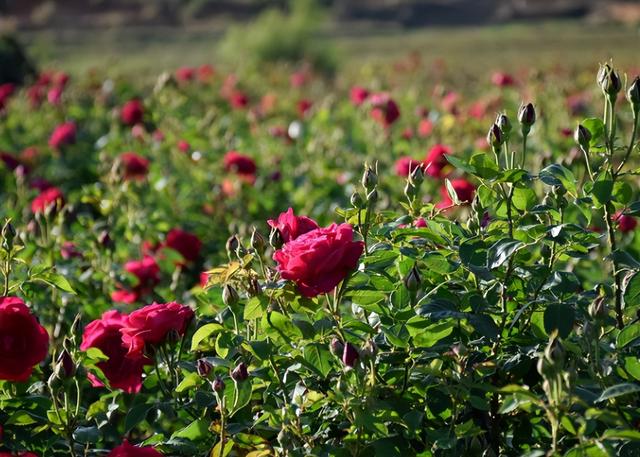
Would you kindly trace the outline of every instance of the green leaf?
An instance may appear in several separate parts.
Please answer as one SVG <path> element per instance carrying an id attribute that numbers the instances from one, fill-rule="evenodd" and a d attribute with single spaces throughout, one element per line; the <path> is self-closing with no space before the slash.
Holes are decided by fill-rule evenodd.
<path id="1" fill-rule="evenodd" d="M 268 298 L 264 295 L 260 295 L 251 298 L 247 303 L 244 308 L 244 320 L 251 320 L 261 318 L 268 305 Z"/>
<path id="2" fill-rule="evenodd" d="M 605 126 L 602 120 L 598 118 L 589 118 L 583 120 L 582 125 L 591 133 L 590 147 L 594 148 L 595 147 L 600 145 L 604 142 Z"/>
<path id="3" fill-rule="evenodd" d="M 481 178 L 486 179 L 492 179 L 496 177 L 500 174 L 498 167 L 495 162 L 493 158 L 488 154 L 482 152 L 473 155 L 470 160 L 470 165 L 476 170 L 473 174 Z"/>
<path id="4" fill-rule="evenodd" d="M 194 421 L 190 424 L 184 428 L 174 433 L 171 437 L 172 439 L 177 438 L 181 438 L 186 439 L 192 441 L 197 441 L 202 440 L 208 437 L 210 433 L 209 428 L 210 422 L 205 419 L 199 419 Z"/>
<path id="5" fill-rule="evenodd" d="M 178 393 L 194 389 L 195 388 L 202 384 L 203 379 L 196 373 L 188 373 L 185 377 L 176 388 L 175 391 Z"/>
<path id="6" fill-rule="evenodd" d="M 614 201 L 624 205 L 628 204 L 630 202 L 633 195 L 633 190 L 631 186 L 627 183 L 623 181 L 616 181 L 613 188 L 612 195 L 614 197 Z"/>
<path id="7" fill-rule="evenodd" d="M 608 388 L 603 391 L 599 398 L 595 400 L 596 403 L 601 402 L 621 396 L 626 395 L 640 391 L 640 385 L 636 384 L 626 383 L 621 383 Z"/>
<path id="8" fill-rule="evenodd" d="M 630 325 L 625 326 L 619 333 L 616 340 L 616 344 L 619 350 L 635 341 L 640 337 L 640 323 L 635 323 Z"/>
<path id="9" fill-rule="evenodd" d="M 628 280 L 624 290 L 624 296 L 623 294 L 625 305 L 628 307 L 634 307 L 640 305 L 640 272 L 637 272 Z"/>
<path id="10" fill-rule="evenodd" d="M 633 356 L 628 356 L 630 357 L 625 357 L 624 362 L 624 367 L 627 372 L 636 380 L 640 381 L 640 361 L 637 357 Z"/>
<path id="11" fill-rule="evenodd" d="M 304 358 L 322 377 L 326 377 L 331 371 L 331 361 L 332 357 L 330 352 L 324 347 L 319 344 L 315 343 L 304 346 Z"/>
<path id="12" fill-rule="evenodd" d="M 523 244 L 521 241 L 505 238 L 494 243 L 489 249 L 487 255 L 487 267 L 490 269 L 494 269 L 499 267 L 507 261 Z"/>
<path id="13" fill-rule="evenodd" d="M 553 186 L 561 186 L 574 196 L 577 196 L 576 179 L 572 172 L 568 169 L 558 164 L 552 164 L 540 171 L 539 176 L 540 180 L 544 182 L 545 184 Z"/>
<path id="14" fill-rule="evenodd" d="M 27 411 L 20 410 L 12 414 L 6 422 L 7 425 L 15 425 L 22 426 L 29 425 L 33 424 L 37 422 Z"/>
<path id="15" fill-rule="evenodd" d="M 133 406 L 128 412 L 125 418 L 124 424 L 125 434 L 132 430 L 135 426 L 139 424 L 145 420 L 147 415 L 154 406 L 155 405 L 151 404 L 144 403 Z"/>
<path id="16" fill-rule="evenodd" d="M 32 279 L 40 281 L 45 283 L 60 290 L 71 294 L 76 295 L 76 293 L 66 278 L 60 274 L 51 271 L 44 273 L 40 276 L 33 277 Z"/>
<path id="17" fill-rule="evenodd" d="M 209 323 L 199 328 L 194 334 L 192 338 L 191 347 L 191 351 L 196 351 L 200 350 L 201 343 L 208 339 L 212 335 L 224 329 L 223 325 L 216 323 Z"/>
<path id="18" fill-rule="evenodd" d="M 249 379 L 242 381 L 234 381 L 231 383 L 227 383 L 224 391 L 225 403 L 230 417 L 234 415 L 238 411 L 248 404 L 251 399 L 252 391 L 252 385 Z"/>
<path id="19" fill-rule="evenodd" d="M 573 307 L 567 304 L 561 303 L 557 303 L 548 305 L 544 312 L 544 327 L 547 334 L 551 334 L 552 331 L 557 329 L 560 337 L 565 338 L 570 334 L 574 324 L 575 314 Z"/>
<path id="20" fill-rule="evenodd" d="M 600 207 L 611 201 L 613 189 L 613 181 L 609 180 L 602 180 L 594 182 L 591 194 L 593 195 L 595 203 Z"/>
<path id="21" fill-rule="evenodd" d="M 100 432 L 96 426 L 86 427 L 80 426 L 75 429 L 73 433 L 73 437 L 77 442 L 82 443 L 97 443 L 99 440 L 101 435 Z"/>

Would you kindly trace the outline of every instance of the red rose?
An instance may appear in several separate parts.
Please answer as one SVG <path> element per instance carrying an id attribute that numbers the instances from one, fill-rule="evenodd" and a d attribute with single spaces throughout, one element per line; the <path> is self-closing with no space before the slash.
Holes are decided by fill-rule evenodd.
<path id="1" fill-rule="evenodd" d="M 458 104 L 460 99 L 460 95 L 456 92 L 448 92 L 442 99 L 441 103 L 444 110 L 452 114 L 456 114 L 458 111 Z"/>
<path id="2" fill-rule="evenodd" d="M 310 100 L 306 99 L 302 99 L 297 102 L 297 110 L 300 117 L 304 117 L 311 108 L 313 104 Z"/>
<path id="3" fill-rule="evenodd" d="M 179 140 L 177 144 L 178 149 L 180 152 L 185 153 L 185 154 L 189 152 L 191 148 L 190 144 L 187 141 L 183 140 Z"/>
<path id="4" fill-rule="evenodd" d="M 16 157 L 12 154 L 8 152 L 1 152 L 0 150 L 0 161 L 2 161 L 9 170 L 15 170 L 18 166 L 22 165 L 20 159 Z"/>
<path id="5" fill-rule="evenodd" d="M 617 223 L 619 231 L 623 233 L 627 233 L 632 231 L 636 229 L 637 224 L 637 220 L 632 216 L 626 215 L 619 211 L 613 215 L 612 219 Z"/>
<path id="6" fill-rule="evenodd" d="M 208 283 L 209 279 L 209 274 L 206 272 L 201 272 L 199 276 L 199 284 L 201 288 L 205 288 Z"/>
<path id="7" fill-rule="evenodd" d="M 176 70 L 175 75 L 175 76 L 178 81 L 183 83 L 192 81 L 195 77 L 196 72 L 195 68 L 189 67 L 181 67 Z"/>
<path id="8" fill-rule="evenodd" d="M 80 349 L 85 351 L 93 347 L 100 349 L 109 359 L 97 364 L 113 388 L 117 388 L 129 393 L 136 393 L 140 391 L 142 384 L 143 366 L 151 364 L 150 360 L 142 356 L 127 356 L 127 349 L 123 344 L 121 331 L 128 317 L 115 310 L 104 312 L 100 320 L 95 320 L 85 327 Z M 89 372 L 88 377 L 93 387 L 103 387 L 102 382 L 94 375 Z"/>
<path id="9" fill-rule="evenodd" d="M 429 119 L 421 119 L 418 126 L 418 135 L 422 138 L 428 137 L 432 132 L 433 130 L 433 122 Z"/>
<path id="10" fill-rule="evenodd" d="M 50 89 L 49 90 L 47 94 L 47 99 L 50 104 L 55 106 L 59 105 L 61 101 L 64 88 L 59 86 L 55 86 Z"/>
<path id="11" fill-rule="evenodd" d="M 39 177 L 35 177 L 30 180 L 29 187 L 35 189 L 39 190 L 40 192 L 44 192 L 44 191 L 53 187 L 55 187 L 50 182 L 43 178 Z"/>
<path id="12" fill-rule="evenodd" d="M 41 192 L 38 196 L 33 199 L 31 205 L 32 212 L 35 214 L 44 212 L 50 205 L 58 204 L 61 208 L 65 203 L 64 196 L 62 192 L 59 188 L 55 187 L 49 187 Z"/>
<path id="13" fill-rule="evenodd" d="M 177 228 L 174 228 L 169 231 L 166 237 L 165 246 L 179 252 L 186 261 L 193 262 L 198 259 L 202 246 L 201 240 L 195 235 Z"/>
<path id="14" fill-rule="evenodd" d="M 426 220 L 422 217 L 420 217 L 414 221 L 413 225 L 417 228 L 423 228 L 427 227 L 427 225 Z"/>
<path id="15" fill-rule="evenodd" d="M 121 445 L 115 448 L 109 453 L 107 457 L 163 457 L 163 454 L 156 450 L 152 447 L 148 446 L 144 447 L 137 447 L 130 444 L 125 440 Z"/>
<path id="16" fill-rule="evenodd" d="M 247 107 L 249 103 L 249 99 L 247 95 L 243 92 L 236 90 L 230 94 L 229 101 L 233 109 L 243 109 Z"/>
<path id="17" fill-rule="evenodd" d="M 332 224 L 331 226 L 310 231 L 283 245 L 282 249 L 275 252 L 273 258 L 278 264 L 278 270 L 284 279 L 288 279 L 295 282 L 301 294 L 307 297 L 313 297 L 332 290 L 358 265 L 358 261 L 363 251 L 364 243 L 357 241 L 353 241 L 353 231 L 350 224 Z"/>
<path id="18" fill-rule="evenodd" d="M 120 117 L 123 124 L 130 126 L 132 126 L 141 122 L 142 122 L 144 115 L 144 109 L 143 105 L 141 101 L 137 99 L 132 99 L 124 104 L 121 109 L 120 113 Z"/>
<path id="19" fill-rule="evenodd" d="M 76 258 L 80 258 L 84 256 L 79 252 L 74 242 L 67 241 L 62 244 L 61 249 L 61 256 L 65 259 Z"/>
<path id="20" fill-rule="evenodd" d="M 123 269 L 137 278 L 138 282 L 131 290 L 121 289 L 112 293 L 111 297 L 115 302 L 128 303 L 128 304 L 136 302 L 143 296 L 151 292 L 156 285 L 160 282 L 160 269 L 153 257 L 149 256 L 145 256 L 142 260 L 132 261 L 126 262 Z"/>
<path id="21" fill-rule="evenodd" d="M 211 80 L 215 75 L 215 71 L 214 67 L 208 64 L 204 64 L 199 67 L 197 71 L 198 75 L 198 78 L 200 82 L 207 82 Z"/>
<path id="22" fill-rule="evenodd" d="M 254 160 L 248 156 L 235 151 L 228 151 L 224 157 L 224 167 L 227 172 L 234 172 L 244 178 L 251 180 L 255 180 L 255 176 L 257 168 Z"/>
<path id="23" fill-rule="evenodd" d="M 15 90 L 15 85 L 11 83 L 7 83 L 3 84 L 0 84 L 0 110 L 4 109 L 9 99 Z"/>
<path id="24" fill-rule="evenodd" d="M 20 382 L 28 380 L 33 370 L 34 366 L 40 363 L 47 357 L 49 340 L 47 331 L 41 325 L 20 297 L 0 297 L 0 380 Z"/>
<path id="25" fill-rule="evenodd" d="M 400 112 L 397 103 L 386 93 L 379 93 L 371 96 L 371 102 L 372 108 L 371 115 L 376 122 L 386 128 L 390 127 L 400 116 Z"/>
<path id="26" fill-rule="evenodd" d="M 193 310 L 187 306 L 174 302 L 164 304 L 154 303 L 132 312 L 128 317 L 125 325 L 121 330 L 123 342 L 127 348 L 130 356 L 142 355 L 145 345 L 157 345 L 163 343 L 167 338 L 170 332 L 176 332 L 180 336 L 184 335 L 189 324 L 194 316 Z"/>
<path id="27" fill-rule="evenodd" d="M 0 457 L 40 457 L 36 454 L 31 452 L 24 451 L 24 452 L 13 453 L 7 452 L 0 452 Z"/>
<path id="28" fill-rule="evenodd" d="M 149 160 L 133 152 L 125 152 L 120 155 L 120 160 L 124 168 L 124 180 L 143 180 L 147 175 L 150 162 Z"/>
<path id="29" fill-rule="evenodd" d="M 32 86 L 27 89 L 27 97 L 29 101 L 32 108 L 36 108 L 40 106 L 45 97 L 45 87 L 36 84 Z"/>
<path id="30" fill-rule="evenodd" d="M 412 158 L 408 156 L 405 156 L 398 159 L 395 163 L 395 171 L 397 176 L 403 177 L 407 177 L 412 172 L 416 169 L 422 166 L 422 163 L 418 160 Z"/>
<path id="31" fill-rule="evenodd" d="M 426 174 L 431 175 L 429 176 L 440 178 L 444 176 L 443 170 L 449 164 L 445 156 L 451 154 L 451 150 L 448 146 L 437 144 L 430 149 L 424 162 L 425 170 Z"/>
<path id="32" fill-rule="evenodd" d="M 286 212 L 280 214 L 276 220 L 271 219 L 266 222 L 273 228 L 278 229 L 285 243 L 291 241 L 308 232 L 319 228 L 318 224 L 311 218 L 304 216 L 295 216 L 293 209 L 289 208 Z"/>
<path id="33" fill-rule="evenodd" d="M 350 92 L 350 97 L 351 101 L 354 105 L 359 106 L 363 104 L 369 96 L 369 91 L 362 87 L 358 86 L 354 86 Z"/>
<path id="34" fill-rule="evenodd" d="M 464 178 L 451 180 L 451 184 L 454 189 L 459 200 L 463 203 L 469 203 L 473 200 L 475 193 L 475 186 Z M 442 197 L 442 201 L 435 206 L 442 209 L 450 207 L 453 203 L 449 196 L 446 186 L 444 184 L 440 189 L 440 193 Z"/>
<path id="35" fill-rule="evenodd" d="M 493 84 L 499 87 L 504 87 L 511 86 L 515 84 L 514 78 L 510 75 L 506 73 L 502 72 L 497 72 L 492 75 L 491 80 Z"/>
<path id="36" fill-rule="evenodd" d="M 76 142 L 76 134 L 77 132 L 75 123 L 71 122 L 66 122 L 56 127 L 51 135 L 48 143 L 50 147 L 57 149 L 61 148 L 63 146 L 73 144 Z"/>

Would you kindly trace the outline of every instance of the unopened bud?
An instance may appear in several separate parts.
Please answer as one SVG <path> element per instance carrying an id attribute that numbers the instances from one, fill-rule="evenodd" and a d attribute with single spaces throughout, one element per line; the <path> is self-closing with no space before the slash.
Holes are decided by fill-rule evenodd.
<path id="1" fill-rule="evenodd" d="M 504 138 L 508 139 L 510 135 L 512 129 L 512 125 L 507 115 L 503 113 L 497 115 L 495 123 L 500 129 Z"/>
<path id="2" fill-rule="evenodd" d="M 359 357 L 359 353 L 355 346 L 347 342 L 344 346 L 342 357 L 342 361 L 345 366 L 352 369 L 355 365 Z"/>
<path id="3" fill-rule="evenodd" d="M 630 86 L 627 92 L 627 97 L 631 105 L 634 116 L 636 118 L 640 110 L 640 77 L 636 75 L 636 77 Z"/>
<path id="4" fill-rule="evenodd" d="M 234 287 L 228 284 L 225 284 L 222 294 L 223 303 L 227 306 L 232 306 L 238 303 L 239 299 L 239 296 L 237 292 Z"/>
<path id="5" fill-rule="evenodd" d="M 504 142 L 503 134 L 499 126 L 494 123 L 490 128 L 487 135 L 487 141 L 490 146 L 495 150 L 499 150 Z"/>
<path id="6" fill-rule="evenodd" d="M 535 109 L 532 103 L 530 103 L 521 106 L 518 113 L 518 120 L 521 125 L 523 135 L 527 136 L 531 128 L 534 124 L 536 120 L 536 114 Z"/>
<path id="7" fill-rule="evenodd" d="M 364 207 L 364 201 L 363 201 L 361 196 L 360 195 L 356 190 L 351 196 L 350 201 L 351 205 L 356 209 L 360 209 Z"/>
<path id="8" fill-rule="evenodd" d="M 344 349 L 344 345 L 343 344 L 338 338 L 334 337 L 331 341 L 329 347 L 330 351 L 334 356 L 339 357 L 342 355 Z"/>
<path id="9" fill-rule="evenodd" d="M 257 231 L 254 226 L 252 233 L 250 241 L 252 247 L 257 253 L 262 254 L 264 251 L 266 244 L 264 237 Z"/>
<path id="10" fill-rule="evenodd" d="M 223 380 L 218 375 L 211 384 L 213 391 L 220 393 L 224 391 L 225 389 L 225 384 Z"/>
<path id="11" fill-rule="evenodd" d="M 367 193 L 371 192 L 377 184 L 378 180 L 377 176 L 373 169 L 368 166 L 366 166 L 362 179 L 362 186 L 366 189 Z"/>
<path id="12" fill-rule="evenodd" d="M 65 379 L 73 377 L 75 375 L 76 369 L 75 365 L 71 356 L 65 348 L 59 355 L 57 359 L 55 368 L 54 370 L 57 376 L 61 379 Z"/>
<path id="13" fill-rule="evenodd" d="M 207 378 L 208 376 L 211 372 L 213 367 L 213 365 L 205 359 L 202 358 L 197 360 L 196 365 L 197 372 L 200 377 Z"/>
<path id="14" fill-rule="evenodd" d="M 7 250 L 11 250 L 13 246 L 13 242 L 17 234 L 12 224 L 8 220 L 2 229 L 2 234 L 1 232 L 2 240 L 2 247 Z"/>
<path id="15" fill-rule="evenodd" d="M 589 315 L 594 319 L 599 319 L 607 315 L 607 310 L 604 296 L 600 296 L 591 303 L 588 308 Z"/>
<path id="16" fill-rule="evenodd" d="M 246 364 L 243 362 L 241 362 L 232 370 L 231 374 L 231 378 L 237 382 L 240 382 L 246 380 L 249 376 L 248 370 Z"/>
<path id="17" fill-rule="evenodd" d="M 378 193 L 376 189 L 374 188 L 372 191 L 367 194 L 367 202 L 371 205 L 375 204 L 377 202 L 378 198 Z"/>
<path id="18" fill-rule="evenodd" d="M 576 128 L 574 132 L 574 139 L 579 146 L 585 151 L 588 152 L 590 147 L 591 134 L 589 130 L 580 123 Z"/>
<path id="19" fill-rule="evenodd" d="M 369 359 L 375 358 L 376 355 L 378 351 L 378 348 L 375 342 L 371 339 L 369 339 L 364 345 L 361 351 L 362 358 Z"/>
<path id="20" fill-rule="evenodd" d="M 424 174 L 423 167 L 421 166 L 416 166 L 411 172 L 409 176 L 409 182 L 415 186 L 416 187 L 420 187 L 424 179 Z"/>
<path id="21" fill-rule="evenodd" d="M 107 249 L 112 249 L 113 247 L 113 241 L 110 236 L 109 232 L 106 230 L 102 230 L 98 235 L 97 239 L 99 244 L 103 247 Z"/>
<path id="22" fill-rule="evenodd" d="M 407 289 L 408 290 L 413 292 L 419 289 L 421 282 L 421 276 L 416 264 L 414 265 L 404 278 L 404 284 Z"/>
<path id="23" fill-rule="evenodd" d="M 240 243 L 238 237 L 235 235 L 231 235 L 233 236 L 229 237 L 226 243 L 226 250 L 229 257 L 230 258 L 234 255 L 236 254 L 238 247 L 239 249 Z"/>
<path id="24" fill-rule="evenodd" d="M 597 77 L 597 81 L 600 87 L 604 94 L 610 97 L 615 97 L 620 91 L 622 87 L 622 83 L 620 78 L 617 72 L 608 64 L 603 64 L 605 65 L 601 65 Z"/>

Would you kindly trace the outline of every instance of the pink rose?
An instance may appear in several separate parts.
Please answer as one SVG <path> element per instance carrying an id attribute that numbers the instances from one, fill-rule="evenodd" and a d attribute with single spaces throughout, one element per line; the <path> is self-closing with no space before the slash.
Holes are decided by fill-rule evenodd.
<path id="1" fill-rule="evenodd" d="M 130 444 L 125 440 L 121 445 L 113 449 L 106 457 L 163 457 L 163 454 L 156 450 L 150 446 L 140 447 L 134 446 Z"/>
<path id="2" fill-rule="evenodd" d="M 276 220 L 271 219 L 266 222 L 273 228 L 278 229 L 285 243 L 291 241 L 308 232 L 319 228 L 318 224 L 311 218 L 304 216 L 295 216 L 293 209 L 289 208 L 286 212 L 280 214 Z"/>

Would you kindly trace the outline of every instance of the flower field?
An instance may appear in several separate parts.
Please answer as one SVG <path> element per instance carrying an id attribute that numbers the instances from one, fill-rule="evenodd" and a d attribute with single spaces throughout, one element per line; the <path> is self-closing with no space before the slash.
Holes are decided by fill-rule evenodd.
<path id="1" fill-rule="evenodd" d="M 61 68 L 45 69 L 25 84 L 3 83 L 0 92 L 0 456 L 411 456 L 639 456 L 640 448 L 640 238 L 637 234 L 639 159 L 640 67 L 617 68 L 615 61 L 593 66 L 558 66 L 542 73 L 533 67 L 497 68 L 471 83 L 449 71 L 442 60 L 425 61 L 412 53 L 367 74 L 348 72 L 327 75 L 308 65 L 268 67 L 261 74 L 238 75 L 209 64 L 180 67 L 150 79 L 106 76 L 98 71 L 71 76 Z"/>

